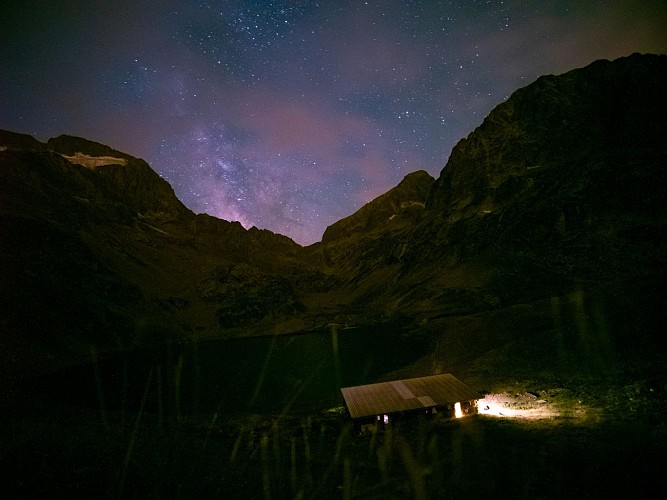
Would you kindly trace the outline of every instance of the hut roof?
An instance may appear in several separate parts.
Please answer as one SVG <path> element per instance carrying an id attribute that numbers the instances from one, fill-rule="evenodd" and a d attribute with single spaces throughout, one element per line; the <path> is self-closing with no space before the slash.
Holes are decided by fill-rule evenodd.
<path id="1" fill-rule="evenodd" d="M 341 390 L 350 415 L 353 419 L 383 414 L 387 414 L 445 405 L 463 401 L 477 400 L 483 398 L 480 394 L 449 373 L 437 375 L 387 382 L 342 388 Z"/>

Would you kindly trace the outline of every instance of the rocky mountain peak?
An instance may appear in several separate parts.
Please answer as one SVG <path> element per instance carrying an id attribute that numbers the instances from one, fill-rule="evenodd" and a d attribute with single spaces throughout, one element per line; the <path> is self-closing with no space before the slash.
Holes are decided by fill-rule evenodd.
<path id="1" fill-rule="evenodd" d="M 356 235 L 367 235 L 376 231 L 385 231 L 404 226 L 408 222 L 414 220 L 423 210 L 434 180 L 426 171 L 421 170 L 409 174 L 394 188 L 365 205 L 355 213 L 343 219 L 328 227 L 323 235 L 322 242 L 326 243 Z"/>
<path id="2" fill-rule="evenodd" d="M 21 151 L 42 151 L 46 149 L 46 146 L 30 135 L 18 133 L 0 129 L 0 151 L 12 150 Z"/>
<path id="3" fill-rule="evenodd" d="M 503 203 L 523 191 L 530 190 L 534 179 L 548 172 L 550 177 L 556 171 L 563 177 L 579 175 L 596 161 L 601 168 L 635 163 L 647 148 L 652 152 L 655 145 L 665 144 L 663 135 L 667 122 L 667 103 L 664 97 L 664 83 L 667 79 L 667 55 L 633 55 L 613 61 L 598 61 L 586 67 L 557 76 L 547 75 L 512 94 L 508 100 L 495 108 L 478 128 L 455 146 L 446 165 L 436 183 L 427 204 L 430 209 L 445 215 L 453 222 L 462 218 L 485 215 L 498 210 Z"/>
<path id="4" fill-rule="evenodd" d="M 53 175 L 57 175 L 61 181 L 66 181 L 70 189 L 76 190 L 78 198 L 119 205 L 138 214 L 171 218 L 183 215 L 188 211 L 176 196 L 171 186 L 154 171 L 145 161 L 102 144 L 86 139 L 69 135 L 62 135 L 48 140 L 44 145 L 32 136 L 5 131 L 0 131 L 0 148 L 22 155 L 22 159 L 16 161 L 34 165 L 51 166 L 42 172 L 43 176 L 34 180 L 37 184 L 48 181 Z M 43 155 L 38 157 L 32 156 L 36 153 Z"/>

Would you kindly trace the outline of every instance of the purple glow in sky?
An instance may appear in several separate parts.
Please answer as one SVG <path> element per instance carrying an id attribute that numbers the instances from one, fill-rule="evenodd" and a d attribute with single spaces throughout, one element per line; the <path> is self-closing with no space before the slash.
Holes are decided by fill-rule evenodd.
<path id="1" fill-rule="evenodd" d="M 95 140 L 144 159 L 173 186 L 179 198 L 192 210 L 284 234 L 305 245 L 320 240 L 325 228 L 396 185 L 406 174 L 422 168 L 437 178 L 455 144 L 478 126 L 489 111 L 516 90 L 544 74 L 561 73 L 602 58 L 612 59 L 636 52 L 667 52 L 667 5 L 661 1 L 420 1 L 416 0 L 338 1 L 270 1 L 248 0 L 212 1 L 14 1 L 4 2 L 0 19 L 0 128 L 32 134 L 41 140 L 66 133 Z"/>

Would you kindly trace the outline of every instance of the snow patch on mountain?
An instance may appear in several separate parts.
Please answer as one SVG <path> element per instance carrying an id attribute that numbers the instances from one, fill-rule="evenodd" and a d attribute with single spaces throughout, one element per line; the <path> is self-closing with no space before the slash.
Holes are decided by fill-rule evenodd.
<path id="1" fill-rule="evenodd" d="M 80 165 L 90 169 L 94 169 L 101 166 L 112 165 L 124 165 L 128 164 L 126 159 L 109 156 L 92 156 L 77 152 L 73 156 L 61 155 L 71 163 Z"/>

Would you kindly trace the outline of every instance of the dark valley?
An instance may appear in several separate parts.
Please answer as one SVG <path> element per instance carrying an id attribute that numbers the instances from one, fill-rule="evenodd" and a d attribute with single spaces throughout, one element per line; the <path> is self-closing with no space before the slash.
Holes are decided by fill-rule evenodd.
<path id="1" fill-rule="evenodd" d="M 17 496 L 55 491 L 78 495 L 174 497 L 220 496 L 270 498 L 459 498 L 477 493 L 512 498 L 553 498 L 666 492 L 658 480 L 659 451 L 667 444 L 667 342 L 665 338 L 667 230 L 667 57 L 636 54 L 613 61 L 599 61 L 559 76 L 543 76 L 499 104 L 469 136 L 457 143 L 437 180 L 424 171 L 409 173 L 398 186 L 326 229 L 321 241 L 306 248 L 279 234 L 192 212 L 178 200 L 171 187 L 142 160 L 86 139 L 63 135 L 43 143 L 27 135 L 0 130 L 0 424 L 0 467 L 15 478 L 3 480 Z M 371 437 L 357 437 L 341 409 L 340 386 L 426 375 L 451 372 L 483 393 L 507 396 L 506 409 L 530 410 L 547 404 L 554 412 L 538 421 L 492 419 L 481 415 L 468 422 L 414 421 Z"/>

